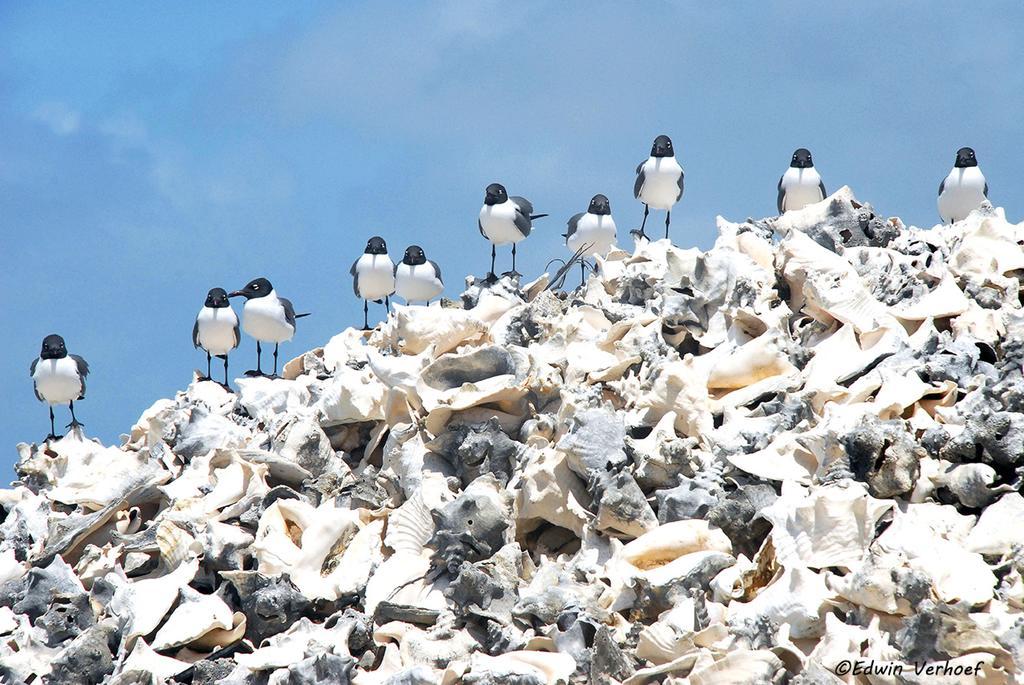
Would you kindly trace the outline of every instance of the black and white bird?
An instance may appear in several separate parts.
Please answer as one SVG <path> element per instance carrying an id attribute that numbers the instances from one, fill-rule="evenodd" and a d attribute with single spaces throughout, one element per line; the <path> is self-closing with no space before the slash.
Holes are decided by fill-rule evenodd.
<path id="1" fill-rule="evenodd" d="M 573 254 L 579 253 L 581 257 L 581 276 L 585 281 L 586 257 L 594 255 L 605 256 L 616 240 L 616 226 L 612 217 L 608 198 L 602 194 L 596 194 L 591 200 L 586 212 L 573 215 L 567 222 L 566 245 Z"/>
<path id="2" fill-rule="evenodd" d="M 384 302 L 387 310 L 390 309 L 389 297 L 395 290 L 395 265 L 389 256 L 384 239 L 378 236 L 370 238 L 363 253 L 352 265 L 350 273 L 353 277 L 353 288 L 356 296 L 364 300 L 364 330 L 369 330 L 368 319 L 368 304 L 371 299 L 378 303 Z"/>
<path id="3" fill-rule="evenodd" d="M 68 354 L 64 340 L 60 335 L 50 334 L 43 339 L 40 356 L 31 363 L 30 374 L 34 382 L 35 394 L 39 400 L 48 403 L 51 429 L 48 439 L 56 439 L 53 406 L 68 403 L 73 421 L 66 426 L 72 430 L 85 425 L 76 420 L 73 401 L 85 399 L 85 379 L 89 372 L 89 365 L 81 356 Z"/>
<path id="4" fill-rule="evenodd" d="M 243 289 L 230 293 L 229 297 L 246 297 L 242 315 L 242 330 L 257 340 L 257 370 L 245 372 L 250 376 L 265 376 L 261 368 L 261 342 L 274 342 L 274 371 L 272 377 L 277 377 L 279 343 L 291 340 L 295 332 L 296 320 L 309 315 L 308 313 L 296 314 L 292 303 L 287 299 L 278 296 L 271 283 L 265 278 L 256 278 L 247 284 Z"/>
<path id="5" fill-rule="evenodd" d="M 395 266 L 394 274 L 395 280 L 395 293 L 404 299 L 409 304 L 415 301 L 423 301 L 425 304 L 442 292 L 444 287 L 440 267 L 433 261 L 427 259 L 422 248 L 416 245 L 412 245 L 406 248 L 402 261 Z"/>
<path id="6" fill-rule="evenodd" d="M 804 148 L 799 148 L 792 155 L 790 166 L 780 178 L 778 185 L 777 207 L 780 215 L 788 211 L 798 210 L 808 205 L 822 201 L 828 195 L 820 175 L 814 167 L 811 152 Z"/>
<path id="7" fill-rule="evenodd" d="M 209 290 L 204 305 L 197 315 L 192 334 L 194 348 L 203 348 L 207 357 L 207 376 L 204 380 L 211 380 L 211 355 L 222 359 L 224 363 L 224 386 L 228 385 L 228 353 L 237 347 L 240 341 L 239 324 L 238 317 L 230 306 L 227 292 L 221 288 L 213 288 Z"/>
<path id="8" fill-rule="evenodd" d="M 671 139 L 666 135 L 659 135 L 654 141 L 649 158 L 637 166 L 634 188 L 634 196 L 644 203 L 645 209 L 642 225 L 636 233 L 638 237 L 647 237 L 644 231 L 650 208 L 666 210 L 665 237 L 669 238 L 669 230 L 671 209 L 682 196 L 684 189 L 684 172 L 676 159 Z"/>
<path id="9" fill-rule="evenodd" d="M 533 220 L 547 216 L 547 214 L 534 214 L 533 204 L 525 198 L 516 196 L 509 196 L 504 186 L 498 183 L 491 183 L 485 190 L 484 203 L 479 213 L 478 222 L 480 233 L 492 243 L 491 267 L 488 277 L 495 279 L 495 264 L 496 246 L 512 244 L 512 269 L 510 275 L 516 276 L 520 275 L 516 270 L 516 244 L 530 235 Z"/>
<path id="10" fill-rule="evenodd" d="M 951 223 L 962 220 L 981 205 L 988 198 L 988 184 L 978 165 L 975 151 L 969 147 L 962 147 L 957 152 L 954 167 L 940 184 L 938 194 L 938 211 L 944 223 Z"/>

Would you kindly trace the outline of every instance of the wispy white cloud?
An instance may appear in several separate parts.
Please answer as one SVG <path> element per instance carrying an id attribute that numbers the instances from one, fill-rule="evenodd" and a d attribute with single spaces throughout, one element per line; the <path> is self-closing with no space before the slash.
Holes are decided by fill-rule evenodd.
<path id="1" fill-rule="evenodd" d="M 80 129 L 81 118 L 80 114 L 63 102 L 48 102 L 40 105 L 33 114 L 34 119 L 47 125 L 55 134 L 63 136 L 72 135 Z"/>

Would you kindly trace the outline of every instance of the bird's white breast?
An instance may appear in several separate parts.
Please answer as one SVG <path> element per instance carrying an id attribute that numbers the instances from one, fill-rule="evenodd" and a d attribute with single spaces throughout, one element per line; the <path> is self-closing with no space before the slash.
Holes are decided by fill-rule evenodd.
<path id="1" fill-rule="evenodd" d="M 277 343 L 289 340 L 294 336 L 294 326 L 288 323 L 285 317 L 284 308 L 273 290 L 267 296 L 257 298 L 248 299 L 243 307 L 242 328 L 246 333 L 260 341 Z"/>
<path id="2" fill-rule="evenodd" d="M 683 170 L 674 157 L 668 157 L 660 158 L 650 157 L 643 165 L 644 180 L 639 199 L 653 209 L 670 209 L 676 202 L 680 194 L 678 183 Z"/>
<path id="3" fill-rule="evenodd" d="M 82 385 L 75 360 L 68 356 L 60 359 L 39 359 L 33 374 L 36 389 L 40 396 L 51 405 L 62 404 L 78 399 L 82 390 Z"/>
<path id="4" fill-rule="evenodd" d="M 817 171 L 812 167 L 808 168 L 799 168 L 789 167 L 782 178 L 782 188 L 784 193 L 783 202 L 783 211 L 799 210 L 808 205 L 819 202 L 824 199 L 820 190 L 821 178 Z"/>
<path id="5" fill-rule="evenodd" d="M 408 302 L 428 301 L 443 292 L 443 284 L 436 276 L 433 266 L 429 263 L 418 265 L 409 265 L 403 262 L 399 264 L 395 273 L 396 287 L 395 292 Z"/>
<path id="6" fill-rule="evenodd" d="M 201 347 L 213 355 L 225 355 L 237 346 L 234 329 L 238 322 L 237 316 L 231 307 L 213 308 L 204 306 L 200 311 L 197 317 L 198 329 L 198 339 Z"/>
<path id="7" fill-rule="evenodd" d="M 492 205 L 483 204 L 479 216 L 480 226 L 485 236 L 496 245 L 502 245 L 519 242 L 525 237 L 515 225 L 516 211 L 516 205 L 510 199 L 503 203 Z"/>
<path id="8" fill-rule="evenodd" d="M 970 212 L 978 208 L 985 199 L 984 189 L 986 181 L 979 167 L 958 168 L 954 167 L 945 179 L 943 189 L 938 198 L 938 210 L 944 222 L 948 223 L 961 220 L 967 217 Z"/>
<path id="9" fill-rule="evenodd" d="M 587 255 L 598 254 L 604 256 L 615 242 L 616 236 L 616 227 L 611 215 L 597 215 L 587 212 L 579 220 L 576 227 L 576 231 L 567 238 L 567 247 L 574 252 L 584 246 L 589 244 L 592 246 L 583 253 Z"/>
<path id="10" fill-rule="evenodd" d="M 386 297 L 393 293 L 395 289 L 394 264 L 387 255 L 363 254 L 356 263 L 357 287 L 361 298 L 369 300 L 376 300 Z"/>

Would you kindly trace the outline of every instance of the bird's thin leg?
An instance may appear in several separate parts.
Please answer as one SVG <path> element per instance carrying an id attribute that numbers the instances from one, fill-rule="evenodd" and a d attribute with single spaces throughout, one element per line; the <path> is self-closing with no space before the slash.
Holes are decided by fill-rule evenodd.
<path id="1" fill-rule="evenodd" d="M 228 356 L 226 353 L 223 358 L 224 362 L 224 384 L 226 388 L 228 385 L 228 377 L 229 379 L 228 370 Z"/>
<path id="2" fill-rule="evenodd" d="M 496 280 L 495 268 L 496 252 L 496 246 L 492 243 L 491 263 L 490 270 L 488 274 L 488 278 Z"/>
<path id="3" fill-rule="evenodd" d="M 368 300 L 364 300 L 364 325 L 363 330 L 370 330 L 368 323 Z"/>
<path id="4" fill-rule="evenodd" d="M 77 427 L 84 426 L 84 424 L 78 421 L 75 415 L 73 401 L 70 401 L 69 404 L 70 412 L 72 417 L 72 421 L 67 427 L 72 429 Z"/>
<path id="5" fill-rule="evenodd" d="M 259 340 L 257 340 L 257 351 L 258 359 L 256 373 L 257 371 L 257 375 L 262 375 L 261 364 L 261 344 Z"/>
<path id="6" fill-rule="evenodd" d="M 278 353 L 279 343 L 275 343 L 274 354 L 273 352 L 274 362 L 274 367 L 273 376 L 275 377 L 277 376 L 278 362 Z"/>
<path id="7" fill-rule="evenodd" d="M 54 439 L 56 438 L 54 422 L 55 418 L 52 405 L 49 405 L 49 414 L 51 426 L 51 430 L 48 439 Z"/>
<path id="8" fill-rule="evenodd" d="M 389 296 L 385 296 L 385 300 L 386 312 L 388 314 L 390 314 L 390 301 Z"/>
<path id="9" fill-rule="evenodd" d="M 671 212 L 669 209 L 666 213 L 665 230 L 665 238 L 667 239 L 669 238 L 669 234 L 670 216 Z"/>
<path id="10" fill-rule="evenodd" d="M 643 217 L 642 224 L 637 234 L 638 237 L 647 238 L 645 231 L 645 226 L 649 213 L 649 206 L 645 202 L 644 206 L 645 208 Z"/>
<path id="11" fill-rule="evenodd" d="M 207 361 L 208 367 L 207 371 L 207 375 L 206 380 L 212 379 L 211 370 L 211 356 L 209 351 L 207 351 Z"/>
<path id="12" fill-rule="evenodd" d="M 512 269 L 510 275 L 514 277 L 520 275 L 516 268 L 516 257 L 517 247 L 516 243 L 513 243 L 512 248 Z"/>
<path id="13" fill-rule="evenodd" d="M 581 265 L 581 288 L 585 284 L 586 276 L 586 264 L 585 260 L 581 260 L 580 267 Z"/>

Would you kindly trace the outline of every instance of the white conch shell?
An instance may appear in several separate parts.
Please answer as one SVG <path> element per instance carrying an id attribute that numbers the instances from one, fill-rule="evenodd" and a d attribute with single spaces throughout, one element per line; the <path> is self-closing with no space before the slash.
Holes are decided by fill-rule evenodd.
<path id="1" fill-rule="evenodd" d="M 694 669 L 687 680 L 692 685 L 718 685 L 722 683 L 732 683 L 736 685 L 753 685 L 775 681 L 779 673 L 786 670 L 782 660 L 770 650 L 735 650 L 707 667 Z"/>
<path id="2" fill-rule="evenodd" d="M 412 497 L 421 486 L 424 478 L 424 462 L 427 452 L 421 432 L 417 425 L 411 423 L 393 426 L 383 448 L 383 468 L 394 474 L 406 497 Z"/>
<path id="3" fill-rule="evenodd" d="M 173 502 L 177 511 L 198 517 L 216 514 L 223 519 L 237 514 L 230 511 L 230 507 L 241 501 L 247 496 L 261 496 L 269 490 L 266 481 L 269 470 L 268 466 L 251 462 L 234 450 L 228 449 L 222 450 L 218 449 L 206 455 L 193 458 L 177 479 L 161 488 L 162 492 Z M 220 510 L 227 510 L 226 517 Z"/>
<path id="4" fill-rule="evenodd" d="M 973 517 L 959 514 L 954 507 L 930 503 L 912 504 L 895 511 L 893 523 L 878 538 L 875 544 L 880 551 L 904 554 L 910 567 L 930 577 L 934 594 L 943 602 L 962 602 L 975 607 L 992 599 L 996 578 L 980 554 L 967 550 L 967 540 L 974 521 Z"/>
<path id="5" fill-rule="evenodd" d="M 708 434 L 713 430 L 713 422 L 707 390 L 708 363 L 697 358 L 689 357 L 683 360 L 667 362 L 654 369 L 645 365 L 649 377 L 640 377 L 640 382 L 650 388 L 637 394 L 632 407 L 642 412 L 642 419 L 645 424 L 656 424 L 665 413 L 674 412 L 677 417 L 675 428 L 678 433 L 696 437 Z"/>
<path id="6" fill-rule="evenodd" d="M 55 485 L 46 493 L 51 500 L 68 504 L 80 504 L 91 510 L 98 510 L 121 496 L 126 488 L 125 474 L 131 474 L 134 479 L 150 473 L 164 482 L 171 477 L 159 465 L 152 462 L 146 452 L 127 451 L 113 447 L 104 447 L 92 441 L 61 440 L 53 447 L 58 456 L 52 461 L 48 478 Z"/>
<path id="7" fill-rule="evenodd" d="M 393 308 L 393 314 L 381 328 L 382 335 L 405 354 L 418 354 L 432 347 L 437 355 L 450 351 L 461 344 L 479 340 L 488 333 L 488 323 L 478 318 L 475 312 L 434 306 L 406 306 L 395 304 Z"/>
<path id="8" fill-rule="evenodd" d="M 870 556 L 866 563 L 855 571 L 843 576 L 839 576 L 829 573 L 825 575 L 826 585 L 846 601 L 886 613 L 905 615 L 911 613 L 910 604 L 900 591 L 896 583 L 896 571 L 904 566 L 903 561 L 898 555 L 880 554 Z"/>
<path id="9" fill-rule="evenodd" d="M 151 645 L 153 649 L 160 651 L 192 643 L 212 631 L 217 629 L 229 631 L 233 626 L 233 613 L 228 605 L 216 594 L 206 595 L 186 586 L 181 589 L 179 604 L 171 613 L 157 632 Z"/>
<path id="10" fill-rule="evenodd" d="M 0 551 L 0 586 L 9 581 L 15 580 L 24 576 L 27 570 L 23 564 L 16 559 L 14 548 L 8 548 Z"/>
<path id="11" fill-rule="evenodd" d="M 322 393 L 316 405 L 325 417 L 324 425 L 383 420 L 385 416 L 385 403 L 387 388 L 369 366 L 358 370 L 346 365 L 339 365 L 330 379 L 324 383 Z"/>
<path id="12" fill-rule="evenodd" d="M 783 573 L 747 603 L 733 601 L 728 607 L 729 625 L 755 622 L 761 619 L 769 619 L 776 624 L 787 624 L 790 628 L 791 634 L 794 639 L 817 637 L 821 635 L 824 629 L 823 615 L 827 601 L 833 596 L 820 575 L 804 567 L 785 568 Z"/>
<path id="13" fill-rule="evenodd" d="M 517 521 L 516 531 L 521 537 L 541 523 L 546 522 L 574 531 L 577 535 L 582 535 L 585 526 L 592 517 L 588 510 L 591 500 L 584 483 L 570 468 L 565 454 L 549 447 L 542 449 L 529 449 L 527 461 L 517 484 L 514 510 Z"/>
<path id="14" fill-rule="evenodd" d="M 894 656 L 898 658 L 899 654 L 898 650 L 888 647 L 888 636 L 879 629 L 880 619 L 876 616 L 871 619 L 867 627 L 846 624 L 833 613 L 825 613 L 825 632 L 814 648 L 810 655 L 809 661 L 819 664 L 830 671 L 835 671 L 840 662 L 861 657 L 868 659 L 867 653 L 882 661 L 888 661 Z M 846 681 L 837 679 L 838 684 Z"/>
<path id="15" fill-rule="evenodd" d="M 624 545 L 617 555 L 618 558 L 638 570 L 648 572 L 668 565 L 685 555 L 697 552 L 708 551 L 731 553 L 731 544 L 727 536 L 720 530 L 710 528 L 708 522 L 700 519 L 691 519 L 666 523 Z"/>
<path id="16" fill-rule="evenodd" d="M 524 382 L 530 365 L 525 353 L 513 347 L 489 346 L 479 347 L 467 353 L 451 353 L 440 356 L 422 371 L 416 388 L 424 409 L 429 412 L 442 407 L 451 410 L 460 410 L 481 404 L 515 400 L 525 395 L 526 389 Z"/>
<path id="17" fill-rule="evenodd" d="M 710 389 L 734 389 L 748 386 L 769 377 L 789 375 L 797 370 L 789 360 L 788 356 L 780 344 L 779 336 L 766 334 L 744 343 L 733 350 L 726 356 L 722 356 L 711 370 L 707 380 Z"/>
<path id="18" fill-rule="evenodd" d="M 730 454 L 726 456 L 728 461 L 741 470 L 768 480 L 789 481 L 808 483 L 820 465 L 814 454 L 801 443 L 797 434 L 790 432 L 785 432 L 775 437 L 764 449 L 751 452 Z"/>
<path id="19" fill-rule="evenodd" d="M 478 647 L 478 643 L 464 631 L 456 631 L 441 627 L 427 631 L 407 623 L 392 621 L 377 628 L 373 634 L 373 640 L 379 644 L 391 641 L 398 643 L 403 667 L 423 665 L 433 668 L 442 668 L 452 661 L 465 658 Z"/>
<path id="20" fill-rule="evenodd" d="M 457 671 L 450 667 L 445 673 L 441 681 L 442 685 L 456 685 L 467 672 L 475 674 L 490 673 L 496 680 L 527 680 L 531 682 L 539 680 L 547 685 L 555 685 L 568 682 L 576 668 L 576 663 L 572 656 L 563 653 L 519 650 L 493 656 L 475 652 L 470 659 L 468 669 Z"/>
<path id="21" fill-rule="evenodd" d="M 313 379 L 308 376 L 300 376 L 297 380 L 274 379 L 259 377 L 236 379 L 239 403 L 249 415 L 269 425 L 285 416 L 310 414 L 313 397 L 309 387 Z"/>
<path id="22" fill-rule="evenodd" d="M 795 291 L 799 292 L 804 299 L 802 310 L 825 324 L 835 320 L 852 326 L 859 332 L 864 333 L 874 331 L 880 328 L 902 329 L 897 320 L 889 312 L 886 306 L 873 297 L 856 271 L 847 260 L 816 243 L 807 235 L 799 231 L 792 231 L 780 244 L 784 275 Z"/>
<path id="23" fill-rule="evenodd" d="M 166 575 L 154 578 L 149 578 L 127 583 L 118 588 L 110 602 L 110 609 L 114 614 L 128 620 L 124 635 L 128 638 L 140 635 L 147 635 L 157 627 L 177 599 L 181 591 L 195 576 L 199 567 L 199 560 L 194 557 L 190 560 L 183 563 Z"/>
<path id="24" fill-rule="evenodd" d="M 970 302 L 959 287 L 951 274 L 946 272 L 939 284 L 925 295 L 916 301 L 900 303 L 889 308 L 890 312 L 899 319 L 914 321 L 922 321 L 926 319 L 950 317 L 961 314 L 968 310 Z"/>
<path id="25" fill-rule="evenodd" d="M 742 598 L 746 590 L 743 583 L 744 574 L 753 571 L 755 567 L 752 561 L 741 553 L 736 559 L 736 563 L 729 567 L 722 570 L 711 580 L 714 601 L 726 604 L 733 600 Z"/>
<path id="26" fill-rule="evenodd" d="M 1021 527 L 1021 523 L 1024 519 L 1024 498 L 1017 492 L 1011 492 L 1004 495 L 996 502 L 985 508 L 974 527 L 966 537 L 966 549 L 972 552 L 990 555 L 1007 555 L 1011 550 L 1024 547 L 1024 531 Z"/>
<path id="27" fill-rule="evenodd" d="M 771 535 L 779 562 L 782 566 L 820 568 L 834 566 L 853 568 L 859 564 L 874 536 L 875 525 L 882 514 L 892 507 L 892 502 L 870 497 L 861 483 L 849 482 L 842 486 L 825 486 L 809 492 L 801 487 L 783 488 L 782 496 L 772 504 L 761 511 L 760 515 L 773 524 Z"/>
<path id="28" fill-rule="evenodd" d="M 341 594 L 361 588 L 380 559 L 380 538 L 383 522 L 378 520 L 364 525 L 359 512 L 336 507 L 331 499 L 315 508 L 306 502 L 293 499 L 282 499 L 274 502 L 262 515 L 252 548 L 262 574 L 274 576 L 287 572 L 298 589 L 309 599 L 337 599 Z"/>
<path id="29" fill-rule="evenodd" d="M 446 607 L 445 599 L 439 588 L 425 581 L 429 568 L 432 551 L 425 546 L 436 529 L 430 511 L 453 499 L 447 488 L 442 490 L 431 482 L 420 489 L 390 516 L 384 542 L 394 553 L 375 570 L 366 585 L 364 596 L 364 611 L 369 615 L 373 615 L 379 603 L 385 600 L 405 606 L 442 610 Z M 424 500 L 426 496 L 431 500 L 429 507 Z"/>
<path id="30" fill-rule="evenodd" d="M 638 637 L 635 655 L 659 665 L 671 662 L 695 649 L 697 645 L 709 645 L 721 634 L 728 635 L 722 624 L 726 617 L 725 608 L 720 605 L 711 603 L 706 604 L 709 626 L 702 631 L 698 629 L 696 618 L 696 601 L 686 596 L 670 610 L 662 614 L 655 623 L 643 629 Z"/>
<path id="31" fill-rule="evenodd" d="M 163 682 L 189 668 L 189 663 L 170 657 L 159 654 L 155 651 L 142 639 L 138 639 L 128 657 L 121 668 L 122 672 L 141 671 L 148 673 L 155 677 L 158 681 Z"/>
<path id="32" fill-rule="evenodd" d="M 982 279 L 990 279 L 1024 267 L 1024 250 L 1019 243 L 1019 225 L 1009 224 L 1002 215 L 990 217 L 976 214 L 966 219 L 961 240 L 949 257 L 949 267 L 955 274 L 972 276 Z"/>
<path id="33" fill-rule="evenodd" d="M 323 624 L 315 624 L 306 617 L 302 617 L 285 631 L 267 638 L 258 649 L 249 654 L 239 653 L 234 656 L 235 661 L 240 665 L 253 671 L 265 671 L 289 666 L 312 654 L 332 653 L 348 657 L 347 641 L 352 629 L 352 622 L 338 621 L 333 628 L 328 628 Z"/>
<path id="34" fill-rule="evenodd" d="M 731 552 L 731 544 L 727 536 L 720 530 L 710 528 L 707 521 L 696 519 L 671 522 L 661 525 L 633 540 L 617 551 L 605 567 L 611 586 L 604 594 L 602 603 L 614 610 L 621 610 L 628 606 L 633 598 L 629 589 L 637 578 L 642 578 L 653 587 L 662 587 L 692 571 L 709 558 L 726 555 Z"/>

